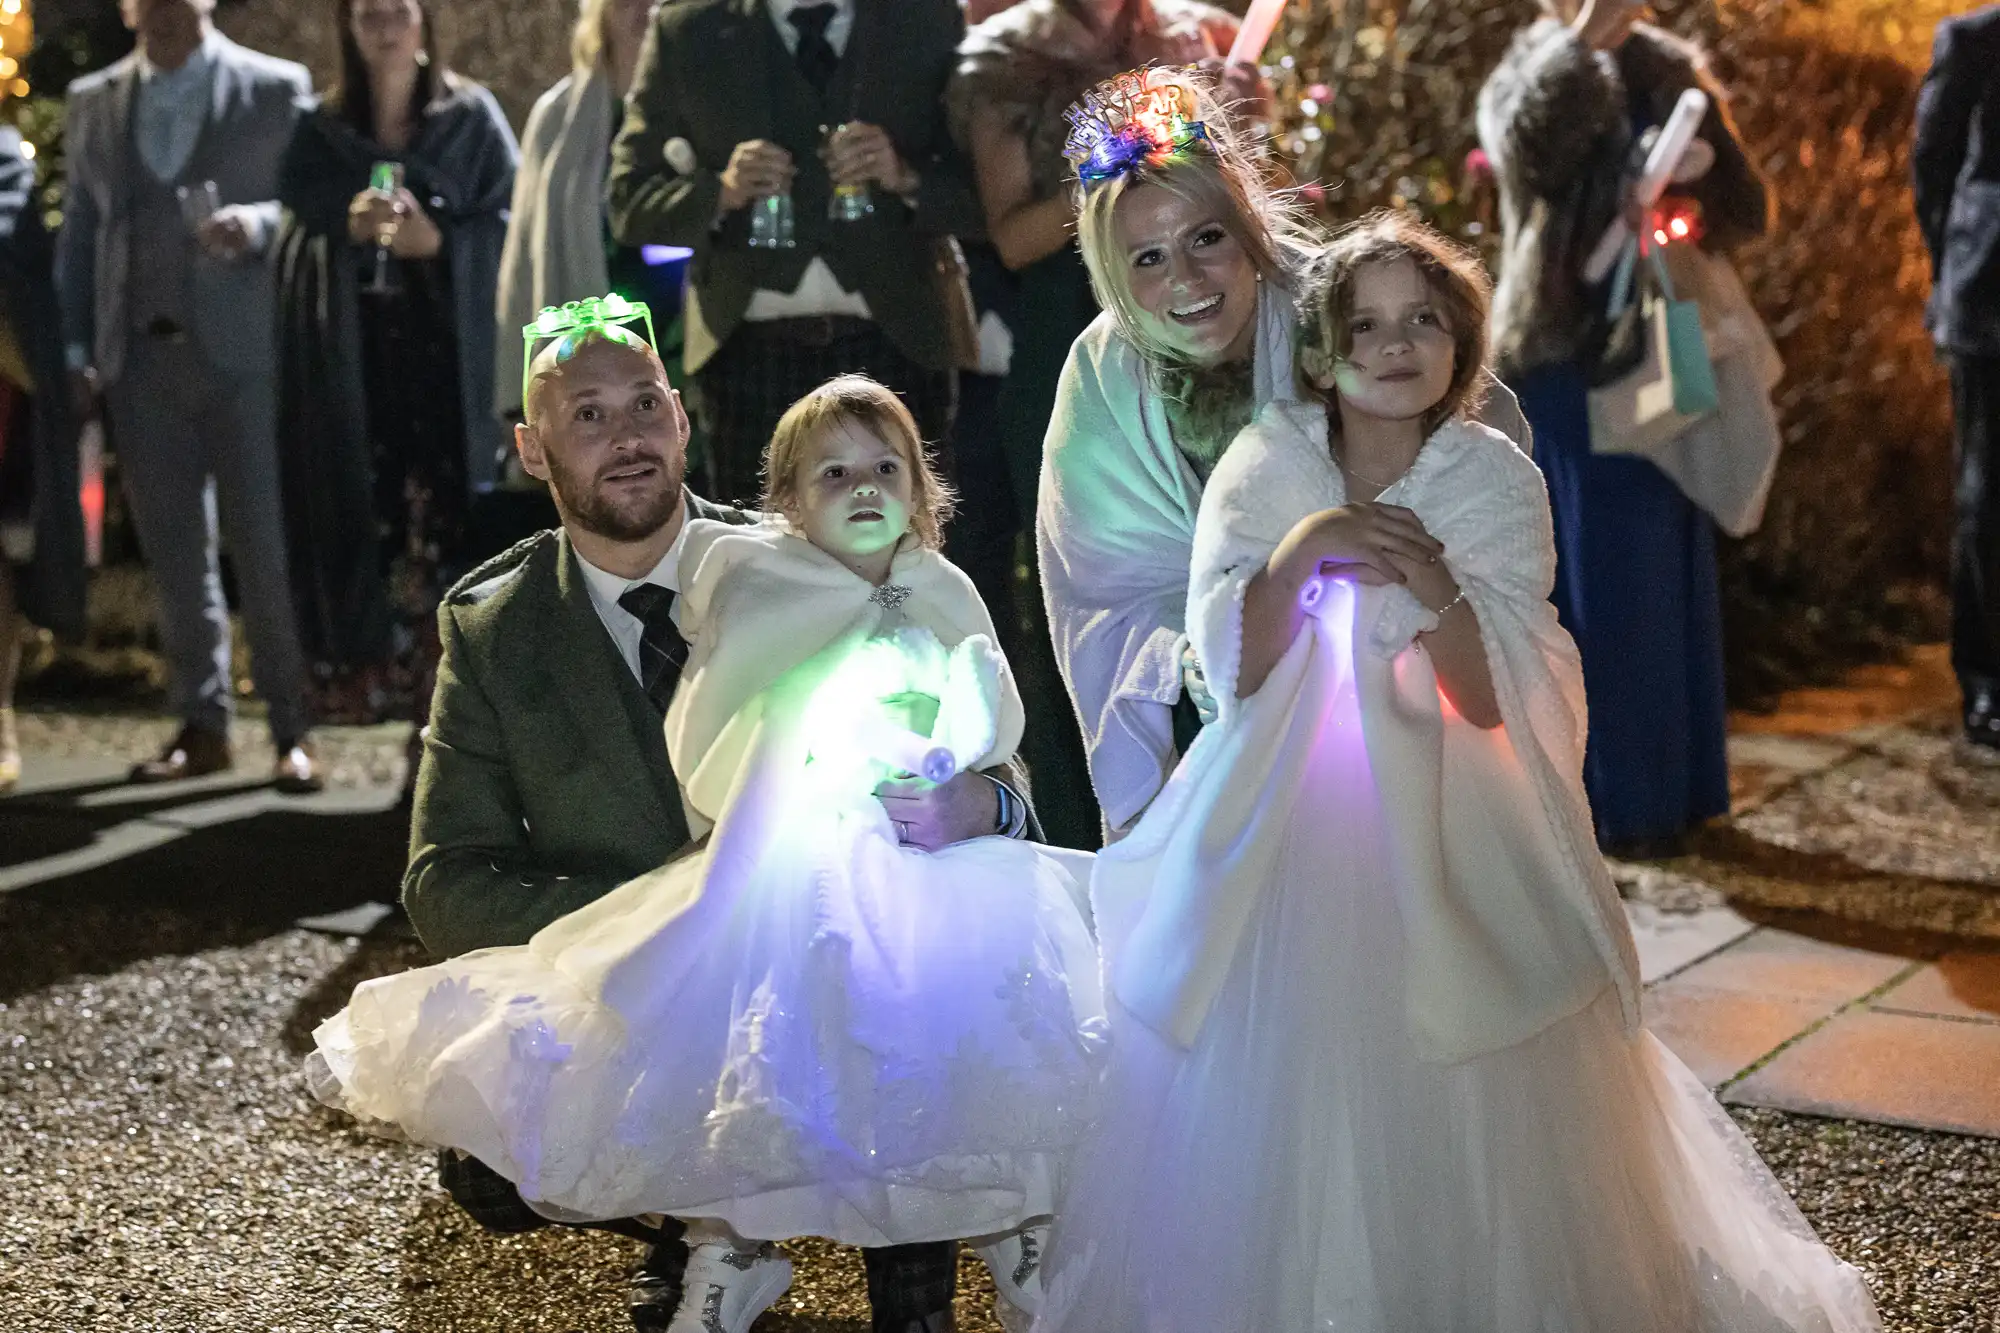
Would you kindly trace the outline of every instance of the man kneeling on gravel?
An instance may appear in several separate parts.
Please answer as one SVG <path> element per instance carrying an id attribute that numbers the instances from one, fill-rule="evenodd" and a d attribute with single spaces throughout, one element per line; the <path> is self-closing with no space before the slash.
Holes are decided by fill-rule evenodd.
<path id="1" fill-rule="evenodd" d="M 690 835 L 661 726 L 688 649 L 675 623 L 681 537 L 688 516 L 745 524 L 754 516 L 701 500 L 682 487 L 689 423 L 656 353 L 611 337 L 586 335 L 551 344 L 535 358 L 517 443 L 526 470 L 549 485 L 563 526 L 524 541 L 470 573 L 448 595 L 438 614 L 443 651 L 416 790 L 403 904 L 425 944 L 439 957 L 527 941 L 538 929 L 685 851 Z M 929 1333 L 950 1328 L 956 1263 L 949 1242 L 865 1251 L 876 1333 Z M 995 831 L 998 776 L 967 773 L 917 794 L 884 794 L 912 844 L 934 848 Z M 686 1249 L 670 1219 L 634 1219 L 601 1228 L 640 1238 L 651 1246 L 630 1287 L 631 1313 L 638 1330 L 663 1330 L 680 1302 Z M 440 1156 L 440 1182 L 467 1212 L 493 1231 L 516 1232 L 551 1224 L 523 1201 L 513 1184 L 475 1159 L 448 1151 Z M 1025 786 L 1016 773 L 1007 784 L 1017 798 Z"/>

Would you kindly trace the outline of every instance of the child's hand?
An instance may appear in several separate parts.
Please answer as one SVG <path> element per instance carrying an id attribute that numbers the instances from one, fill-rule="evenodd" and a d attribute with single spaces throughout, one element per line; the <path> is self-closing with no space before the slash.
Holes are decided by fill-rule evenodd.
<path id="1" fill-rule="evenodd" d="M 1404 585 L 1417 601 L 1433 612 L 1439 612 L 1451 605 L 1459 595 L 1460 587 L 1442 557 L 1435 561 L 1412 562 L 1398 556 L 1395 560 Z"/>
<path id="2" fill-rule="evenodd" d="M 1266 563 L 1272 576 L 1295 588 L 1309 578 L 1329 575 L 1372 586 L 1408 582 L 1406 568 L 1434 564 L 1443 549 L 1408 508 L 1372 503 L 1352 504 L 1310 515 L 1294 526 Z"/>

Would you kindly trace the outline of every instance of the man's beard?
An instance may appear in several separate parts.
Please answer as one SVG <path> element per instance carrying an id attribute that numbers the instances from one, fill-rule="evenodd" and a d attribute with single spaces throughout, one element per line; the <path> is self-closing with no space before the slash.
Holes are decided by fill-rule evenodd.
<path id="1" fill-rule="evenodd" d="M 637 508 L 621 507 L 604 498 L 591 481 L 574 476 L 550 456 L 551 485 L 568 520 L 584 530 L 607 539 L 624 542 L 639 541 L 657 534 L 673 517 L 681 499 L 683 472 L 675 470 L 664 456 L 655 455 L 631 459 L 621 466 L 628 467 L 649 462 L 659 467 L 667 482 L 658 500 Z"/>

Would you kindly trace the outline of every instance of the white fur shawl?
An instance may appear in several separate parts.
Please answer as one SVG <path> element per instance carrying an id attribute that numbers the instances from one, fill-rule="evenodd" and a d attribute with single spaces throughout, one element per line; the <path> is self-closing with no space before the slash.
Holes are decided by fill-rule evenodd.
<path id="1" fill-rule="evenodd" d="M 1619 902 L 1596 845 L 1581 782 L 1585 721 L 1580 662 L 1549 601 L 1555 557 L 1544 481 L 1531 461 L 1502 435 L 1482 425 L 1450 421 L 1430 438 L 1411 473 L 1386 495 L 1415 511 L 1436 538 L 1479 621 L 1505 728 L 1491 733 L 1445 719 L 1429 660 L 1411 644 L 1438 621 L 1402 587 L 1331 592 L 1318 613 L 1352 618 L 1332 634 L 1303 633 L 1279 671 L 1249 700 L 1236 699 L 1244 587 L 1297 520 L 1346 501 L 1328 446 L 1323 408 L 1285 401 L 1267 407 L 1220 461 L 1203 498 L 1194 543 L 1187 623 L 1221 710 L 1132 835 L 1100 856 L 1095 886 L 1114 988 L 1131 1011 L 1172 1038 L 1190 1044 L 1224 979 L 1257 900 L 1270 889 L 1270 855 L 1294 813 L 1282 773 L 1312 732 L 1291 722 L 1306 692 L 1351 671 L 1396 863 L 1412 1033 L 1433 1058 L 1454 1061 L 1514 1044 L 1579 1008 L 1615 980 L 1631 1025 L 1639 1023 L 1637 960 Z M 1351 662 L 1300 665 L 1350 643 Z"/>

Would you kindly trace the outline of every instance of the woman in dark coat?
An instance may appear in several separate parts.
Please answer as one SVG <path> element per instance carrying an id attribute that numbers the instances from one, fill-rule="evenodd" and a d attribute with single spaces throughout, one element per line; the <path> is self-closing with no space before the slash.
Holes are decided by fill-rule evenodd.
<path id="1" fill-rule="evenodd" d="M 1536 456 L 1549 485 L 1559 558 L 1554 603 L 1581 651 L 1589 702 L 1589 744 L 1584 774 L 1601 842 L 1630 856 L 1670 854 L 1703 819 L 1726 812 L 1729 804 L 1720 608 L 1713 523 L 1649 460 L 1592 454 L 1586 394 L 1603 291 L 1587 286 L 1580 271 L 1603 231 L 1624 209 L 1643 132 L 1663 124 L 1684 90 L 1700 86 L 1712 100 L 1688 167 L 1710 158 L 1706 172 L 1675 189 L 1701 204 L 1707 249 L 1723 250 L 1767 228 L 1767 190 L 1749 161 L 1698 48 L 1660 29 L 1633 22 L 1641 7 L 1626 0 L 1543 0 L 1548 15 L 1520 33 L 1480 93 L 1478 133 L 1500 181 L 1504 252 L 1492 316 L 1495 362 L 1532 426 Z"/>
<path id="2" fill-rule="evenodd" d="M 52 243 L 39 215 L 34 164 L 23 154 L 21 136 L 10 127 L 0 127 L 0 797 L 19 784 L 20 759 L 13 707 L 24 625 L 30 621 L 67 635 L 81 634 L 84 618 L 84 536 L 79 500 L 75 427 L 69 408 L 61 339 L 53 318 Z"/>
<path id="3" fill-rule="evenodd" d="M 445 70 L 430 14 L 419 0 L 336 0 L 342 71 L 339 87 L 300 124 L 281 175 L 280 194 L 288 212 L 279 245 L 281 363 L 279 396 L 288 540 L 303 638 L 321 687 L 321 714 L 371 720 L 389 712 L 422 719 L 437 655 L 434 607 L 458 571 L 465 518 L 475 487 L 492 480 L 507 437 L 492 411 L 496 282 L 519 149 L 490 92 Z M 405 187 L 391 199 L 370 190 L 371 170 L 378 161 L 401 164 Z M 377 237 L 393 229 L 386 292 L 375 283 Z"/>

